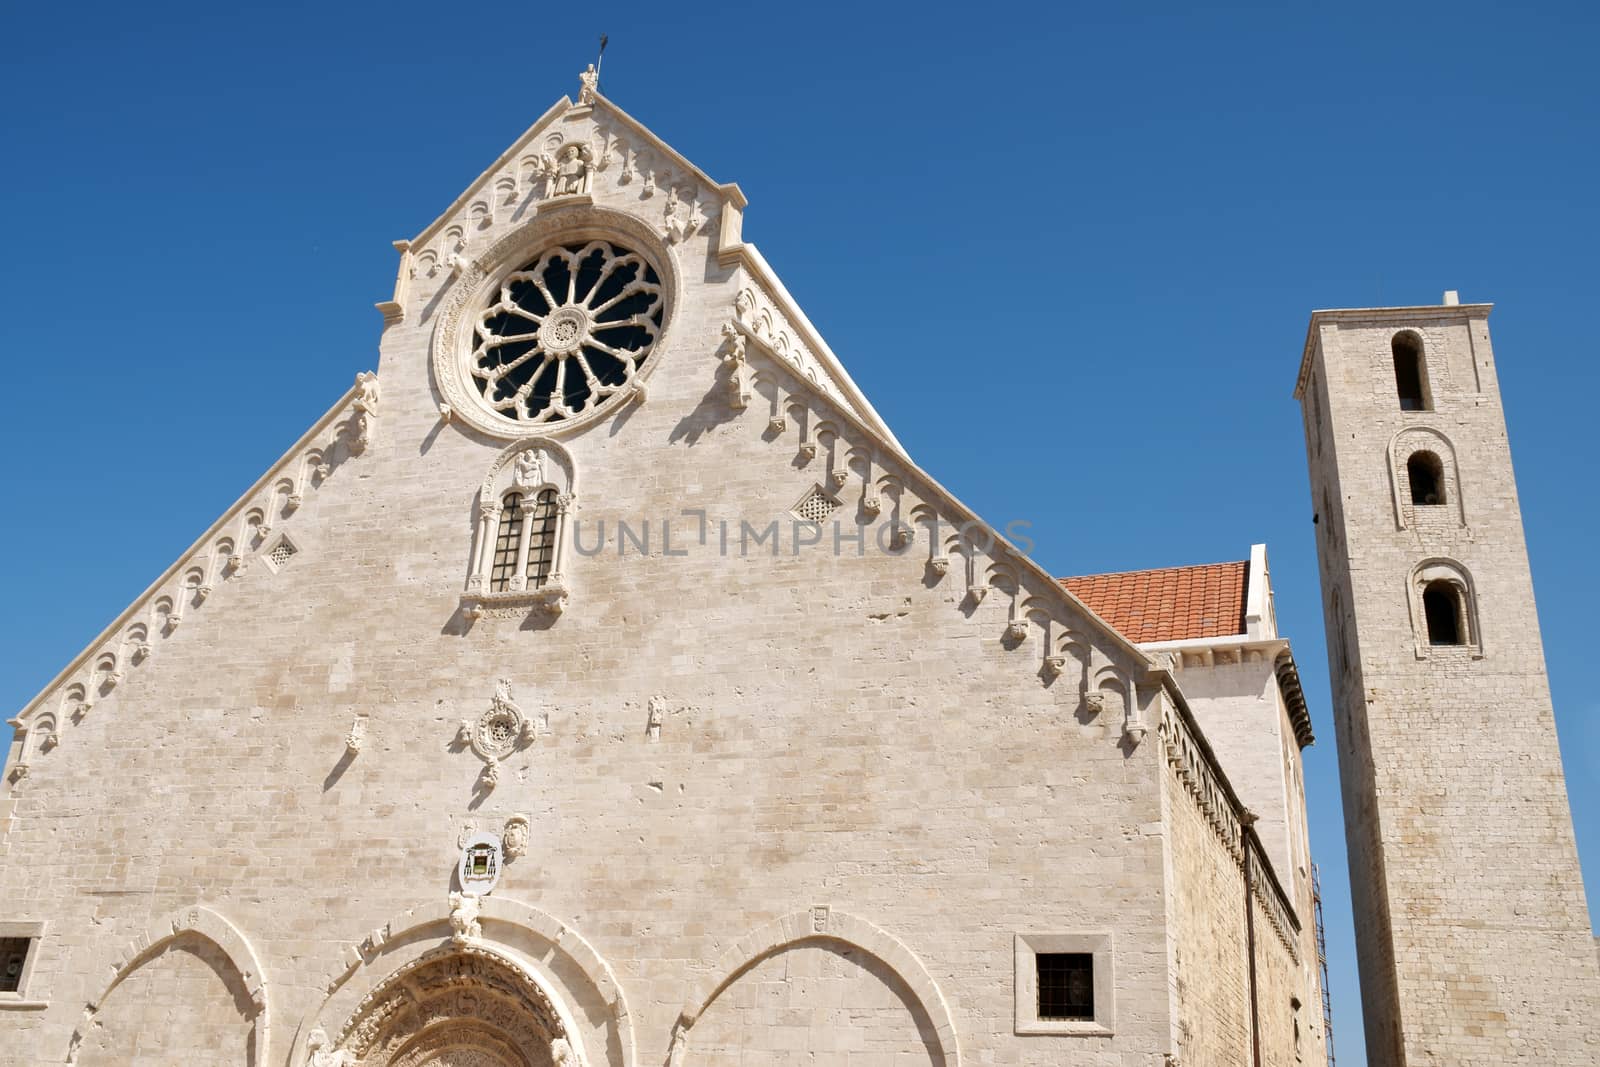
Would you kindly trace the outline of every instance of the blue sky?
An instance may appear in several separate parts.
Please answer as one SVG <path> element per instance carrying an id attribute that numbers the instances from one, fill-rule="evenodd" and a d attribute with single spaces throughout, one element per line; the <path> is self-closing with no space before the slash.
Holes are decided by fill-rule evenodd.
<path id="1" fill-rule="evenodd" d="M 1339 1062 L 1362 1063 L 1357 989 L 1308 492 L 1292 383 L 1311 308 L 1437 302 L 1443 289 L 1499 305 L 1491 324 L 1520 485 L 1559 726 L 1591 893 L 1600 883 L 1600 701 L 1582 683 L 1596 584 L 1591 556 L 1596 449 L 1589 401 L 1600 386 L 1593 345 L 1600 101 L 1592 59 L 1597 13 L 1585 5 L 1274 5 L 1213 7 L 1142 5 L 569 5 L 104 5 L 9 5 L 0 18 L 8 253 L 0 261 L 0 351 L 13 378 L 0 431 L 11 471 L 1 556 L 11 610 L 0 624 L 0 699 L 14 712 L 173 559 L 377 357 L 378 313 L 395 276 L 391 239 L 413 236 L 562 93 L 608 32 L 604 91 L 719 180 L 738 180 L 750 200 L 745 227 L 918 462 L 991 521 L 1031 520 L 1040 560 L 1061 574 L 1244 558 L 1252 541 L 1269 543 L 1282 626 L 1295 643 L 1321 740 L 1307 753 L 1313 835 L 1327 902 Z"/>

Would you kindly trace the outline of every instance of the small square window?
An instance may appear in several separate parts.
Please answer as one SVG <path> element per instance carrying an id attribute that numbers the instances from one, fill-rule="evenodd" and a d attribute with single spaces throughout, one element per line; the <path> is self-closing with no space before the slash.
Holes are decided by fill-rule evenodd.
<path id="1" fill-rule="evenodd" d="M 1111 1036 L 1114 1032 L 1115 999 L 1113 937 L 1110 932 L 1080 933 L 1018 933 L 1014 939 L 1014 965 L 1015 1033 L 1023 1035 Z"/>
<path id="2" fill-rule="evenodd" d="M 31 978 L 37 967 L 39 951 L 47 924 L 43 922 L 0 922 L 0 1007 L 42 1009 L 48 1005 L 38 997 L 37 982 Z"/>
<path id="3" fill-rule="evenodd" d="M 1038 1019 L 1043 1020 L 1093 1021 L 1094 1016 L 1094 978 L 1093 955 L 1089 953 L 1052 953 L 1035 954 L 1038 995 Z"/>
<path id="4" fill-rule="evenodd" d="M 31 938 L 11 937 L 0 938 L 0 992 L 9 993 L 17 993 L 21 988 L 25 965 L 33 943 Z"/>

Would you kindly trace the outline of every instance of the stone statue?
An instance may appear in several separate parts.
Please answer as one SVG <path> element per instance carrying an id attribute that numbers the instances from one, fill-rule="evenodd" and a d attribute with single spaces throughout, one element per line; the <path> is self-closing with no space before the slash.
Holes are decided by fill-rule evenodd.
<path id="1" fill-rule="evenodd" d="M 377 373 L 363 371 L 356 376 L 356 383 L 358 390 L 355 406 L 360 410 L 371 415 L 376 415 L 379 395 L 379 387 Z"/>
<path id="2" fill-rule="evenodd" d="M 307 1042 L 307 1067 L 354 1067 L 355 1059 L 351 1052 L 344 1050 L 333 1050 L 328 1048 L 329 1041 L 324 1030 L 319 1027 L 311 1032 Z"/>
<path id="3" fill-rule="evenodd" d="M 451 907 L 450 920 L 452 931 L 452 941 L 458 944 L 464 944 L 481 936 L 481 926 L 478 920 L 481 904 L 480 898 L 474 895 L 458 892 L 451 892 L 448 899 Z"/>
<path id="4" fill-rule="evenodd" d="M 664 720 L 665 704 L 665 698 L 657 696 L 651 698 L 648 702 L 647 735 L 650 741 L 659 741 Z"/>
<path id="5" fill-rule="evenodd" d="M 555 166 L 555 185 L 553 195 L 559 196 L 581 194 L 585 191 L 589 167 L 583 147 L 577 144 L 568 144 L 559 151 Z"/>
<path id="6" fill-rule="evenodd" d="M 594 103 L 598 90 L 598 74 L 594 65 L 590 64 L 584 72 L 580 73 L 581 88 L 578 104 L 585 105 Z"/>
<path id="7" fill-rule="evenodd" d="M 529 489 L 536 488 L 545 482 L 545 463 L 543 451 L 539 449 L 528 449 L 517 456 L 515 462 L 515 481 L 518 486 Z"/>

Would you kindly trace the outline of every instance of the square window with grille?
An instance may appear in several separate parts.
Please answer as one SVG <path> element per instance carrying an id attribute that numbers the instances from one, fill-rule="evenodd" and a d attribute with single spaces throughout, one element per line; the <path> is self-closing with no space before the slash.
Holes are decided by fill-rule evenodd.
<path id="1" fill-rule="evenodd" d="M 1038 1018 L 1042 1020 L 1092 1020 L 1094 1016 L 1094 980 L 1093 955 L 1089 953 L 1050 953 L 1036 954 L 1038 1001 Z"/>
<path id="2" fill-rule="evenodd" d="M 267 554 L 266 560 L 274 571 L 281 569 L 298 551 L 295 545 L 286 537 L 281 539 Z"/>
<path id="3" fill-rule="evenodd" d="M 841 505 L 839 501 L 829 494 L 819 485 L 814 485 L 811 489 L 791 511 L 801 520 L 820 524 L 829 518 Z"/>
<path id="4" fill-rule="evenodd" d="M 1110 931 L 1017 932 L 1014 941 L 1014 1004 L 1016 1033 L 1091 1036 L 1114 1035 L 1116 996 L 1114 939 Z"/>
<path id="5" fill-rule="evenodd" d="M 22 937 L 0 937 L 0 992 L 14 993 L 20 990 L 26 962 L 34 939 Z"/>

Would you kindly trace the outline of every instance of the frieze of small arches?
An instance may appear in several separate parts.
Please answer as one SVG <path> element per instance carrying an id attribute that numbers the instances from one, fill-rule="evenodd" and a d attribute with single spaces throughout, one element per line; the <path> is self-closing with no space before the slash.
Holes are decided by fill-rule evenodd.
<path id="1" fill-rule="evenodd" d="M 1479 607 L 1475 585 L 1467 568 L 1458 561 L 1444 558 L 1430 558 L 1416 565 L 1407 577 L 1407 592 L 1414 632 L 1416 656 L 1420 659 L 1462 650 L 1476 659 L 1484 654 Z"/>
<path id="2" fill-rule="evenodd" d="M 1397 432 L 1391 440 L 1387 452 L 1397 529 L 1440 525 L 1467 526 L 1467 515 L 1459 464 L 1453 443 L 1442 431 L 1425 427 L 1408 427 Z"/>
<path id="3" fill-rule="evenodd" d="M 255 495 L 235 507 L 211 528 L 201 547 L 172 567 L 167 580 L 127 610 L 118 630 L 81 658 L 80 669 L 40 697 L 19 718 L 19 733 L 32 734 L 44 715 L 50 718 L 49 740 L 24 738 L 24 758 L 45 755 L 59 743 L 64 725 L 81 723 L 129 677 L 129 671 L 144 667 L 187 618 L 203 607 L 221 587 L 245 574 L 258 558 L 265 558 L 268 570 L 276 570 L 299 550 L 284 528 L 308 496 L 321 487 L 341 464 L 365 447 L 357 442 L 368 432 L 368 418 L 376 413 L 376 376 L 364 375 L 371 384 L 359 384 L 323 421 L 323 431 L 310 446 L 299 448 L 266 477 Z"/>
<path id="4" fill-rule="evenodd" d="M 718 209 L 705 201 L 706 194 L 699 179 L 667 159 L 666 155 L 617 123 L 598 122 L 581 134 L 550 128 L 483 185 L 451 221 L 419 248 L 410 251 L 403 270 L 408 281 L 435 281 L 434 290 L 451 281 L 483 246 L 492 243 L 491 230 L 527 221 L 540 202 L 559 196 L 605 193 L 639 202 L 632 210 L 659 217 L 650 226 L 670 244 L 707 231 Z"/>
<path id="5" fill-rule="evenodd" d="M 1062 685 L 1087 721 L 1122 722 L 1123 736 L 1136 744 L 1146 733 L 1132 676 L 1099 651 L 1081 628 L 1086 620 L 1070 618 L 1061 601 L 1062 592 L 1052 581 L 1048 587 L 1001 555 L 1001 540 L 981 521 L 951 518 L 908 486 L 908 479 L 841 418 L 814 407 L 815 392 L 791 380 L 792 368 L 776 366 L 753 371 L 754 391 L 765 400 L 769 417 L 762 437 L 768 441 L 795 440 L 797 466 L 808 471 L 815 464 L 813 490 L 824 492 L 836 507 L 819 509 L 816 514 L 831 513 L 840 524 L 867 527 L 866 537 L 882 550 L 922 561 L 925 584 L 933 586 L 954 578 L 966 591 L 959 605 L 972 616 L 994 590 L 1005 604 L 1005 622 L 998 639 L 1006 650 L 1037 649 L 1037 673 L 1044 685 Z M 925 547 L 920 555 L 912 551 L 918 540 Z"/>
<path id="6" fill-rule="evenodd" d="M 1159 730 L 1168 765 L 1221 842 L 1238 861 L 1244 859 L 1240 842 L 1241 828 L 1237 812 L 1229 801 L 1213 767 L 1175 705 L 1169 701 L 1163 701 Z"/>
<path id="7" fill-rule="evenodd" d="M 999 642 L 1007 649 L 1038 648 L 1038 676 L 1045 686 L 1060 685 L 1086 722 L 1122 723 L 1122 736 L 1137 745 L 1147 731 L 1133 677 L 1109 659 L 1062 609 L 1061 592 L 1052 581 L 1048 590 L 1005 558 L 994 555 L 1001 540 L 982 523 L 954 520 L 918 496 L 866 442 L 850 442 L 842 425 L 811 407 L 809 391 L 784 378 L 784 371 L 762 369 L 755 372 L 755 390 L 766 399 L 771 414 L 763 436 L 769 443 L 793 433 L 797 439 L 797 464 L 804 467 L 816 461 L 824 476 L 814 484 L 841 507 L 854 500 L 854 521 L 846 511 L 837 521 L 877 527 L 882 536 L 872 537 L 880 549 L 908 555 L 919 536 L 926 548 L 922 561 L 926 584 L 942 584 L 951 574 L 966 587 L 961 609 L 974 616 L 992 589 L 1004 599 L 1006 616 Z"/>

